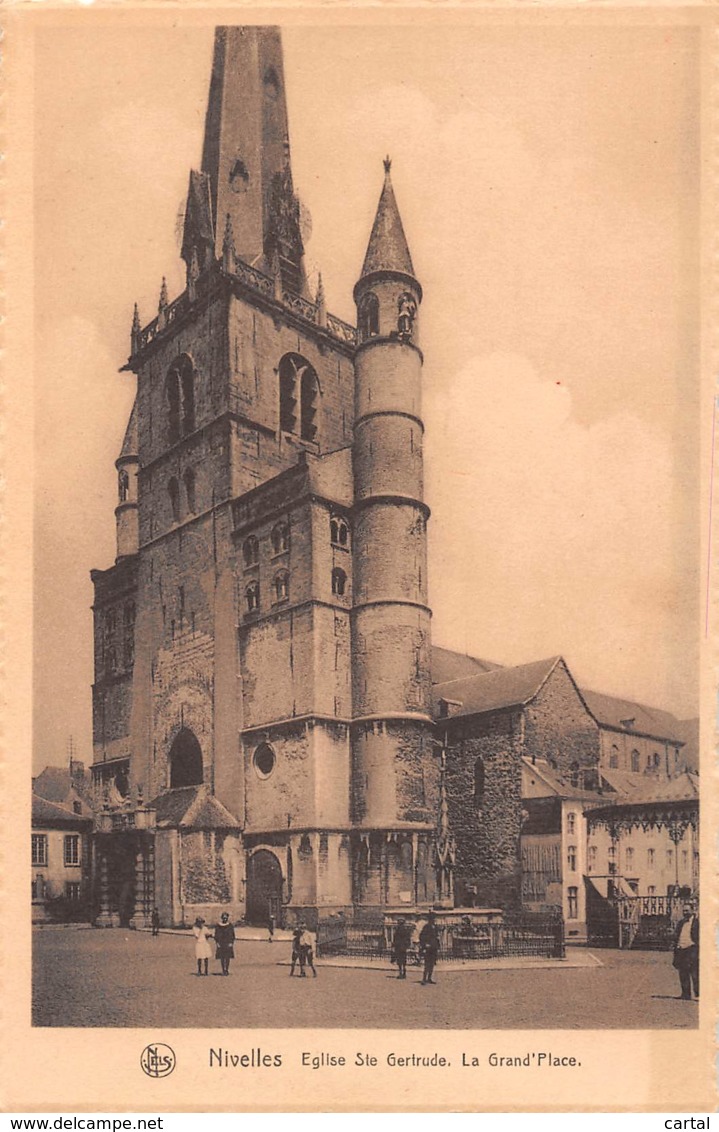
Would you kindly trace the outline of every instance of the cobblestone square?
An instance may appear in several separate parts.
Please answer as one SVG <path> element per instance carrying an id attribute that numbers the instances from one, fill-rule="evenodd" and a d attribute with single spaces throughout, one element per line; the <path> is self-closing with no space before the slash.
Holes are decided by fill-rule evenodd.
<path id="1" fill-rule="evenodd" d="M 45 928 L 34 931 L 33 970 L 33 1023 L 38 1026 L 247 1028 L 262 1027 L 433 1029 L 635 1029 L 692 1028 L 698 1025 L 698 1003 L 678 1000 L 678 980 L 668 952 L 594 951 L 601 966 L 568 968 L 558 961 L 555 969 L 460 971 L 445 963 L 437 966 L 437 986 L 421 986 L 419 969 L 410 970 L 406 981 L 398 981 L 391 971 L 317 965 L 318 978 L 289 978 L 289 942 L 238 941 L 230 978 L 222 978 L 213 959 L 209 978 L 196 976 L 193 938 L 163 933 L 155 939 L 148 933 L 119 929 Z"/>

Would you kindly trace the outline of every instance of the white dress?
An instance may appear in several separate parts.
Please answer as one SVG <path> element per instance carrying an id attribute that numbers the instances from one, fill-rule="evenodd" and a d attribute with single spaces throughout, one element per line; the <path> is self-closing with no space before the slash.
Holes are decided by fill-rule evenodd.
<path id="1" fill-rule="evenodd" d="M 196 939 L 195 952 L 195 956 L 197 960 L 202 960 L 212 958 L 212 951 L 210 941 L 211 935 L 205 925 L 197 926 L 196 924 L 193 928 L 193 933 Z"/>

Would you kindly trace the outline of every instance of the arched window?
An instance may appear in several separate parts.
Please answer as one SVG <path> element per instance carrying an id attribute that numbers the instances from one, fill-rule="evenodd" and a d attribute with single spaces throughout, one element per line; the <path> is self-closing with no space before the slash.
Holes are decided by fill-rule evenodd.
<path id="1" fill-rule="evenodd" d="M 283 601 L 289 599 L 289 573 L 286 571 L 281 571 L 276 574 L 274 581 L 275 593 L 277 602 Z"/>
<path id="2" fill-rule="evenodd" d="M 279 554 L 289 550 L 290 540 L 289 525 L 285 522 L 281 522 L 274 527 L 271 534 L 271 538 L 273 554 Z"/>
<path id="3" fill-rule="evenodd" d="M 344 596 L 345 593 L 347 577 L 345 572 L 339 568 L 334 568 L 332 571 L 332 594 L 339 596 Z"/>
<path id="4" fill-rule="evenodd" d="M 259 603 L 260 595 L 259 582 L 253 581 L 246 587 L 245 594 L 248 613 L 259 609 Z"/>
<path id="5" fill-rule="evenodd" d="M 360 342 L 379 334 L 379 301 L 377 297 L 373 292 L 368 292 L 361 300 L 358 309 L 358 327 Z"/>
<path id="6" fill-rule="evenodd" d="M 174 476 L 168 482 L 167 490 L 170 502 L 172 517 L 173 522 L 178 522 L 180 518 L 180 497 L 178 481 Z"/>
<path id="7" fill-rule="evenodd" d="M 254 752 L 253 759 L 253 765 L 260 778 L 268 778 L 274 769 L 276 762 L 276 756 L 271 746 L 266 743 L 261 743 Z"/>
<path id="8" fill-rule="evenodd" d="M 318 404 L 319 387 L 316 372 L 307 360 L 298 354 L 287 354 L 281 360 L 278 368 L 279 380 L 280 414 L 280 431 L 296 434 L 298 430 L 297 405 L 299 399 L 300 405 L 299 433 L 302 439 L 311 441 L 315 440 L 317 432 L 316 419 Z"/>
<path id="9" fill-rule="evenodd" d="M 180 434 L 180 390 L 177 370 L 171 369 L 167 376 L 165 389 L 168 409 L 168 444 L 174 444 L 179 440 Z"/>
<path id="10" fill-rule="evenodd" d="M 196 510 L 196 498 L 195 489 L 196 479 L 194 471 L 191 467 L 185 470 L 183 477 L 187 500 L 188 510 L 193 514 Z"/>
<path id="11" fill-rule="evenodd" d="M 330 522 L 330 527 L 331 543 L 344 547 L 348 546 L 349 537 L 348 526 L 344 519 L 333 517 Z"/>
<path id="12" fill-rule="evenodd" d="M 661 761 L 659 753 L 655 752 L 653 755 L 653 766 L 657 769 L 660 765 Z"/>
<path id="13" fill-rule="evenodd" d="M 250 534 L 243 544 L 243 557 L 245 567 L 256 565 L 259 559 L 259 544 L 256 536 Z"/>
<path id="14" fill-rule="evenodd" d="M 169 753 L 170 773 L 170 788 L 178 788 L 203 784 L 203 763 L 201 750 L 198 740 L 190 729 L 182 727 L 173 742 Z"/>
<path id="15" fill-rule="evenodd" d="M 619 764 L 619 750 L 617 746 L 613 745 L 611 749 L 610 757 L 609 762 L 609 767 L 613 769 L 618 768 Z"/>
<path id="16" fill-rule="evenodd" d="M 475 760 L 474 767 L 474 772 L 473 795 L 475 799 L 481 799 L 485 790 L 485 771 L 484 762 L 481 756 Z"/>
<path id="17" fill-rule="evenodd" d="M 126 470 L 121 469 L 118 474 L 118 494 L 120 503 L 127 501 L 129 493 L 129 476 Z"/>
<path id="18" fill-rule="evenodd" d="M 639 751 L 635 749 L 631 753 L 631 770 L 635 772 L 640 772 L 640 755 Z"/>
<path id="19" fill-rule="evenodd" d="M 316 421 L 318 384 L 316 375 L 311 366 L 304 369 L 301 379 L 301 436 L 302 440 L 314 441 L 317 433 Z"/>
<path id="20" fill-rule="evenodd" d="M 195 429 L 195 391 L 194 387 L 195 377 L 192 361 L 188 354 L 183 354 L 174 361 L 168 373 L 166 381 L 166 394 L 168 406 L 168 441 L 172 444 Z"/>

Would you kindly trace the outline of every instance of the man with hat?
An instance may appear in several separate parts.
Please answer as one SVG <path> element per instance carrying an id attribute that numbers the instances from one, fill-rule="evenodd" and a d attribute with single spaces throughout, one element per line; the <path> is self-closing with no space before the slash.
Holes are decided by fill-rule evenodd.
<path id="1" fill-rule="evenodd" d="M 691 904 L 687 903 L 683 908 L 683 916 L 678 925 L 675 933 L 673 965 L 678 973 L 680 981 L 682 999 L 690 1000 L 692 996 L 692 987 L 696 997 L 699 998 L 699 918 L 694 914 Z"/>

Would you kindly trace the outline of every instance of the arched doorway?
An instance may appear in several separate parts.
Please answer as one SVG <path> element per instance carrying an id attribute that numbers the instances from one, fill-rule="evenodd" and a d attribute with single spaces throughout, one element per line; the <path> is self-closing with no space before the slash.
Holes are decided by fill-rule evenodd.
<path id="1" fill-rule="evenodd" d="M 266 925 L 270 912 L 279 923 L 281 914 L 283 881 L 281 866 L 276 856 L 268 850 L 260 849 L 249 858 L 247 873 L 247 922 L 258 925 Z"/>
<path id="2" fill-rule="evenodd" d="M 170 771 L 170 788 L 178 788 L 203 784 L 203 764 L 201 748 L 195 734 L 189 729 L 183 727 L 174 739 L 169 753 Z"/>

